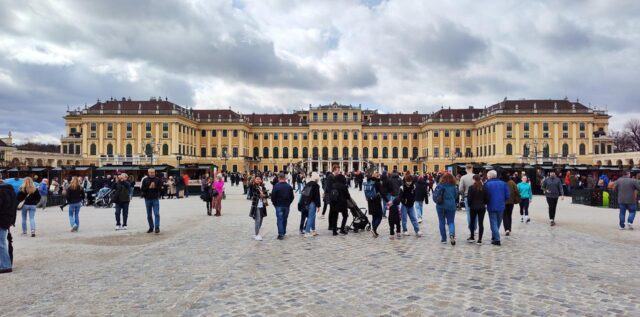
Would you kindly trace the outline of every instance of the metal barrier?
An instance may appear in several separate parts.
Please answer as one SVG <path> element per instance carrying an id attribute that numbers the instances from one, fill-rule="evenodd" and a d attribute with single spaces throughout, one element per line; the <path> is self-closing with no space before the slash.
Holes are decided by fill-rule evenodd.
<path id="1" fill-rule="evenodd" d="M 576 204 L 580 204 L 599 207 L 614 208 L 618 209 L 618 199 L 617 194 L 614 190 L 594 189 L 579 189 L 572 192 L 572 203 Z"/>

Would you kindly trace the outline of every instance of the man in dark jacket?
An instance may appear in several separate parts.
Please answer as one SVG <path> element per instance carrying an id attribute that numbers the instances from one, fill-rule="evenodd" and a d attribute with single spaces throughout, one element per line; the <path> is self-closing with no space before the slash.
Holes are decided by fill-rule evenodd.
<path id="1" fill-rule="evenodd" d="M 334 183 L 335 183 L 335 177 L 340 174 L 340 167 L 336 165 L 332 168 L 332 173 L 327 173 L 327 174 L 324 181 L 324 186 L 323 188 L 324 192 L 323 197 L 325 204 L 323 208 L 322 217 L 324 217 L 327 208 L 330 204 L 329 199 L 329 193 L 330 193 Z M 332 230 L 331 225 L 328 230 Z M 346 182 L 346 177 L 343 182 L 343 183 Z"/>
<path id="2" fill-rule="evenodd" d="M 9 230 L 11 226 L 15 226 L 16 214 L 16 195 L 12 186 L 4 183 L 0 175 L 0 274 L 12 272 L 13 252 L 12 243 L 12 238 Z"/>
<path id="3" fill-rule="evenodd" d="M 157 235 L 160 231 L 160 221 L 159 198 L 161 194 L 162 186 L 162 181 L 156 175 L 155 169 L 148 169 L 148 176 L 143 181 L 141 185 L 141 191 L 144 198 L 147 212 L 147 218 L 149 226 L 147 233 L 151 233 L 155 231 Z M 153 217 L 151 216 L 153 211 Z M 154 221 L 154 216 L 155 218 L 155 224 Z"/>
<path id="4" fill-rule="evenodd" d="M 340 233 L 346 236 L 347 232 L 345 229 L 348 216 L 348 208 L 347 201 L 351 199 L 346 183 L 346 176 L 339 174 L 335 177 L 335 181 L 329 194 L 330 200 L 330 205 L 329 224 L 334 236 L 338 235 L 337 226 L 338 214 L 342 214 L 342 224 L 340 228 Z"/>
<path id="5" fill-rule="evenodd" d="M 291 203 L 293 202 L 294 198 L 293 188 L 288 184 L 286 176 L 283 172 L 278 175 L 278 182 L 274 186 L 271 196 L 272 202 L 276 210 L 278 233 L 278 240 L 283 240 L 286 234 L 287 221 Z"/>
<path id="6" fill-rule="evenodd" d="M 542 184 L 542 188 L 547 200 L 549 208 L 549 217 L 551 226 L 555 226 L 555 218 L 558 198 L 564 199 L 564 193 L 563 189 L 562 182 L 556 175 L 555 172 L 550 172 L 549 176 L 544 180 Z"/>
<path id="7" fill-rule="evenodd" d="M 128 181 L 128 174 L 123 173 L 118 175 L 114 184 L 112 188 L 116 193 L 114 197 L 116 225 L 115 230 L 127 230 L 127 226 L 128 214 L 130 199 L 130 191 L 131 185 Z M 122 226 L 120 219 L 122 213 Z"/>

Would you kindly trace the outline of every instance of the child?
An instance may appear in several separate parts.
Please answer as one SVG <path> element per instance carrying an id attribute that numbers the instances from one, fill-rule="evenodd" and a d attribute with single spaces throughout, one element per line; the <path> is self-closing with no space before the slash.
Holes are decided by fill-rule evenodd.
<path id="1" fill-rule="evenodd" d="M 396 235 L 399 240 L 401 237 L 401 224 L 400 222 L 401 218 L 400 199 L 396 198 L 392 201 L 386 204 L 389 211 L 388 219 L 390 231 L 390 239 L 393 240 L 394 238 L 394 225 L 396 229 Z"/>

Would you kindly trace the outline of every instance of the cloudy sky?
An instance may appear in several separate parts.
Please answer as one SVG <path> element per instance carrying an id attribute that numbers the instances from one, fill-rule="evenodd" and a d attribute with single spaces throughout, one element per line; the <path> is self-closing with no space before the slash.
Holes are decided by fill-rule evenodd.
<path id="1" fill-rule="evenodd" d="M 423 1 L 342 0 L 338 1 L 205 0 L 16 1 L 0 0 L 0 136 L 11 130 L 20 142 L 28 140 L 56 142 L 63 130 L 63 116 L 68 106 L 74 108 L 112 97 L 147 99 L 151 96 L 164 96 L 181 105 L 203 108 L 231 108 L 243 112 L 281 112 L 335 101 L 394 112 L 430 112 L 444 106 L 460 107 L 490 105 L 503 99 L 568 98 L 610 110 L 614 128 L 631 116 L 640 117 L 640 0 L 599 1 L 579 0 L 553 1 Z"/>

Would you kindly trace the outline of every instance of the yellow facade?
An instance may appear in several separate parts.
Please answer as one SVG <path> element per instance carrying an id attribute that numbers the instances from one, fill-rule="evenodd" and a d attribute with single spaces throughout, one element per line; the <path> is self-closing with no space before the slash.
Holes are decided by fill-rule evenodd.
<path id="1" fill-rule="evenodd" d="M 288 114 L 241 114 L 228 110 L 192 110 L 161 100 L 137 101 L 112 99 L 78 111 L 71 111 L 65 116 L 67 136 L 62 139 L 63 153 L 80 154 L 86 164 L 167 164 L 176 166 L 180 157 L 180 163 L 214 164 L 229 170 L 242 171 L 252 169 L 278 171 L 296 166 L 314 170 L 328 170 L 330 165 L 339 164 L 346 170 L 363 169 L 373 165 L 385 169 L 425 171 L 439 170 L 452 163 L 529 163 L 592 164 L 594 155 L 612 152 L 612 141 L 607 135 L 609 115 L 566 100 L 504 101 L 488 108 L 442 109 L 432 114 L 381 114 L 374 110 L 365 110 L 360 107 L 334 104 L 314 107 Z"/>

